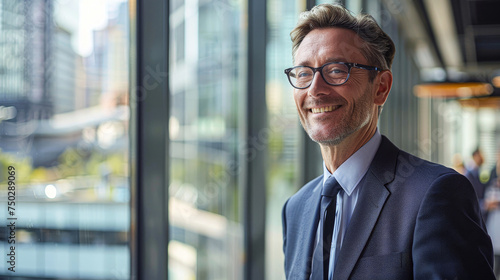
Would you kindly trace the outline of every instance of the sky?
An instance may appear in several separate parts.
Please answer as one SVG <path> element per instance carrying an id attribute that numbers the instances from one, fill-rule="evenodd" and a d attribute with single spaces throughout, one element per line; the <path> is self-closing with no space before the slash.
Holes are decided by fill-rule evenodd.
<path id="1" fill-rule="evenodd" d="M 93 50 L 93 31 L 97 30 L 101 30 L 107 26 L 109 16 L 113 10 L 117 9 L 118 5 L 124 2 L 128 2 L 125 0 L 55 0 L 55 19 L 57 24 L 68 31 L 73 34 L 72 39 L 72 46 L 75 52 L 82 56 L 89 56 Z"/>

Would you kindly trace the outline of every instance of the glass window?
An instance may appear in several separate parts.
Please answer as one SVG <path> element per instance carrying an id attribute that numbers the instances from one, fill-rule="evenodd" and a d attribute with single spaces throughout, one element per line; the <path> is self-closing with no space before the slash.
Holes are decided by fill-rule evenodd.
<path id="1" fill-rule="evenodd" d="M 362 12 L 362 0 L 346 0 L 345 2 L 344 0 L 347 9 L 348 9 L 352 12 L 356 14 Z"/>
<path id="2" fill-rule="evenodd" d="M 344 4 L 345 2 L 345 0 L 316 0 L 316 5 L 321 4 Z"/>
<path id="3" fill-rule="evenodd" d="M 36 1 L 19 0 L 15 1 L 0 1 L 0 244 L 2 255 L 0 265 L 0 278 L 45 279 L 128 279 L 130 274 L 129 231 L 130 221 L 129 217 L 128 124 L 129 120 L 128 95 L 128 4 L 126 0 Z"/>
<path id="4" fill-rule="evenodd" d="M 187 1 L 175 0 L 170 2 L 170 105 L 170 145 L 169 226 L 170 230 L 169 255 L 169 279 L 242 279 L 243 271 L 243 227 L 241 219 L 243 208 L 241 203 L 239 153 L 240 142 L 238 126 L 242 119 L 242 111 L 240 107 L 246 93 L 245 76 L 246 59 L 245 44 L 247 35 L 245 23 L 246 1 Z"/>
<path id="5" fill-rule="evenodd" d="M 286 200 L 299 188 L 298 183 L 299 168 L 304 168 L 298 161 L 299 148 L 298 139 L 301 128 L 299 124 L 293 96 L 293 88 L 289 83 L 283 70 L 293 66 L 292 55 L 292 43 L 290 39 L 290 33 L 297 23 L 299 13 L 305 10 L 305 1 L 297 0 L 293 2 L 282 0 L 269 0 L 267 17 L 269 32 L 267 48 L 267 66 L 266 94 L 269 124 L 271 134 L 269 138 L 268 171 L 267 177 L 268 183 L 266 217 L 266 279 L 284 279 L 284 257 L 282 249 L 282 239 L 281 210 Z"/>

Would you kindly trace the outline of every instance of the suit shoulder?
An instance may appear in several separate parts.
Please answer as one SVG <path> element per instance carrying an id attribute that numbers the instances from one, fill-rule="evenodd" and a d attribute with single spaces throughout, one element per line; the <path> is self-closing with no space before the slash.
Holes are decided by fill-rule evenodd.
<path id="1" fill-rule="evenodd" d="M 451 173 L 458 174 L 455 170 L 436 163 L 425 160 L 400 149 L 383 135 L 382 141 L 374 161 L 376 164 L 373 169 L 378 172 L 385 171 L 388 175 L 394 170 L 396 176 L 403 177 L 410 177 L 415 174 L 420 175 L 424 174 L 433 177 L 437 177 L 443 174 Z M 391 179 L 387 177 L 383 179 Z"/>
<path id="2" fill-rule="evenodd" d="M 457 172 L 453 169 L 440 164 L 428 161 L 413 155 L 401 150 L 398 157 L 397 169 L 401 174 L 401 170 L 405 170 L 409 173 L 412 172 L 417 173 L 414 175 L 423 176 L 435 179 L 442 176 L 446 175 L 462 177 L 466 178 Z"/>
<path id="3" fill-rule="evenodd" d="M 428 161 L 404 151 L 400 149 L 384 136 L 383 135 L 382 141 L 371 165 L 370 170 L 384 185 L 391 182 L 411 183 L 409 182 L 420 183 L 429 183 L 442 174 L 453 173 L 459 174 L 453 170 L 442 165 Z"/>
<path id="4" fill-rule="evenodd" d="M 473 188 L 468 179 L 464 176 L 451 168 L 419 158 L 403 151 L 401 151 L 398 157 L 396 171 L 393 186 L 390 188 L 398 188 L 402 186 L 408 191 L 412 190 L 413 193 L 419 193 L 423 196 L 430 193 L 437 192 L 458 192 L 464 196 L 471 196 L 473 193 Z"/>

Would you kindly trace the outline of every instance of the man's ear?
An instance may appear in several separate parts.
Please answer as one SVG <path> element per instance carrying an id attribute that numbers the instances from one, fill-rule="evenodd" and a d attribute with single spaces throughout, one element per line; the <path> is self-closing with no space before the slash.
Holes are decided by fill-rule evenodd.
<path id="1" fill-rule="evenodd" d="M 388 97 L 388 95 L 392 86 L 393 79 L 392 72 L 389 70 L 383 70 L 379 75 L 376 80 L 375 86 L 378 86 L 375 93 L 374 98 L 374 103 L 379 106 L 383 105 L 386 101 Z"/>

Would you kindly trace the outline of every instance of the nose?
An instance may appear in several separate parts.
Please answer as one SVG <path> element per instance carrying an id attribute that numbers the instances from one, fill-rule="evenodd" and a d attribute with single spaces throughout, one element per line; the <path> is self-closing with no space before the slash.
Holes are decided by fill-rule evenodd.
<path id="1" fill-rule="evenodd" d="M 312 96 L 327 95 L 331 89 L 331 86 L 328 84 L 326 82 L 323 78 L 320 72 L 319 71 L 314 74 L 314 76 L 310 86 L 307 88 L 308 92 L 308 94 Z"/>

